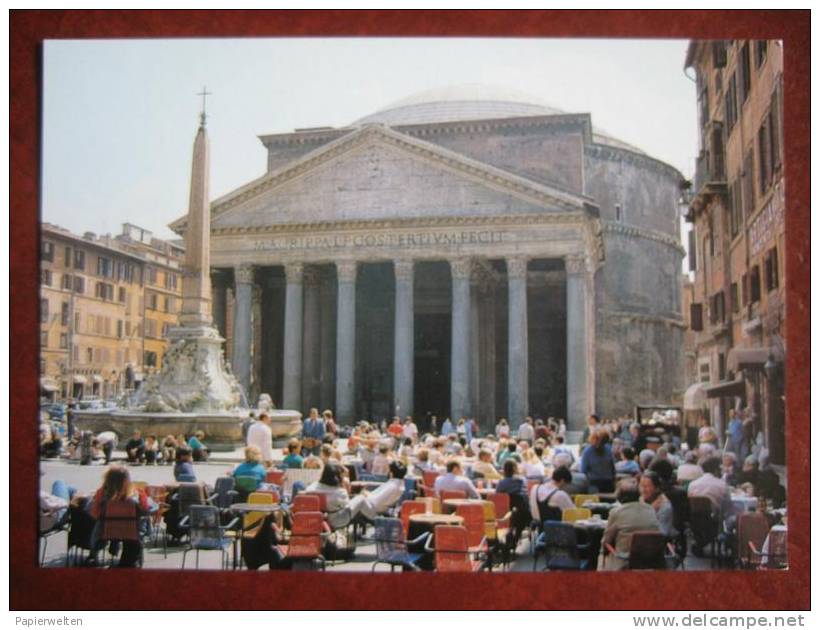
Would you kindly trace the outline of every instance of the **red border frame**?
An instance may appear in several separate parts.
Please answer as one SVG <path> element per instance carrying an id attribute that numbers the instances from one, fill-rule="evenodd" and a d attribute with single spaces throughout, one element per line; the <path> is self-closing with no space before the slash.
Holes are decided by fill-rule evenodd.
<path id="1" fill-rule="evenodd" d="M 38 251 L 41 42 L 49 38 L 264 36 L 433 36 L 763 38 L 784 40 L 785 163 L 788 183 L 786 223 L 787 249 L 787 437 L 809 435 L 810 307 L 809 135 L 810 11 L 798 11 L 564 11 L 548 10 L 526 11 L 376 11 L 178 11 L 37 11 L 11 11 L 10 20 L 11 93 L 11 352 L 10 493 L 11 497 L 10 602 L 12 609 L 70 609 L 119 608 L 122 602 L 95 597 L 96 589 L 129 594 L 126 606 L 155 609 L 362 608 L 539 609 L 547 605 L 570 609 L 809 609 L 810 556 L 808 440 L 788 440 L 791 569 L 787 572 L 720 572 L 634 573 L 618 576 L 618 589 L 612 589 L 612 575 L 595 573 L 581 574 L 384 575 L 326 574 L 317 590 L 315 575 L 304 573 L 223 573 L 98 571 L 38 568 L 34 502 L 38 485 L 36 436 L 26 419 L 36 415 L 38 391 Z M 169 589 L 167 585 L 178 578 L 184 589 Z"/>

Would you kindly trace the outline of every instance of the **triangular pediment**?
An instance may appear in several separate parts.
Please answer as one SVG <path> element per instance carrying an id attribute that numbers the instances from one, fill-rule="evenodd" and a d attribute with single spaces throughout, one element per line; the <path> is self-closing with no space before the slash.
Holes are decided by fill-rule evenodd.
<path id="1" fill-rule="evenodd" d="M 588 198 L 540 184 L 382 126 L 367 126 L 351 133 L 214 201 L 211 205 L 211 229 L 262 228 L 273 225 L 394 219 L 553 213 L 581 210 L 591 202 Z M 174 230 L 184 231 L 185 217 L 172 224 Z"/>

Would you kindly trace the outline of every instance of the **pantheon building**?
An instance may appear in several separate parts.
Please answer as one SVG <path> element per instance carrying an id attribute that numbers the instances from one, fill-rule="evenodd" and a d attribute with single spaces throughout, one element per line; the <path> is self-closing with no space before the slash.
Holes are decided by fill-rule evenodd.
<path id="1" fill-rule="evenodd" d="M 672 167 L 594 128 L 589 114 L 561 112 L 529 97 L 479 86 L 463 86 L 418 94 L 340 128 L 319 127 L 259 136 L 268 152 L 266 174 L 212 202 L 211 251 L 214 321 L 227 341 L 227 356 L 251 403 L 261 393 L 269 393 L 278 407 L 304 411 L 310 407 L 332 408 L 341 422 L 399 416 L 475 417 L 485 429 L 506 416 L 515 427 L 526 415 L 567 418 L 569 429 L 580 429 L 588 413 L 631 414 L 634 404 L 679 402 L 683 385 L 683 333 L 678 205 L 681 174 Z M 184 235 L 184 218 L 171 225 Z"/>

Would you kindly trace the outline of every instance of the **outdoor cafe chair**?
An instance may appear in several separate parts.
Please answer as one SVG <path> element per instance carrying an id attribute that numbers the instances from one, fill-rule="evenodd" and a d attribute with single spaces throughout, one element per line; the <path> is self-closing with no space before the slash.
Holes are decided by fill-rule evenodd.
<path id="1" fill-rule="evenodd" d="M 105 547 L 105 543 L 120 542 L 131 542 L 139 545 L 140 552 L 138 564 L 141 568 L 143 564 L 142 543 L 139 528 L 140 517 L 136 503 L 130 500 L 112 500 L 106 502 L 100 517 L 100 532 L 99 543 Z M 113 555 L 110 560 L 113 564 Z"/>
<path id="2" fill-rule="evenodd" d="M 706 497 L 689 497 L 689 525 L 697 546 L 702 549 L 708 545 L 710 549 L 711 566 L 714 567 L 720 551 L 721 517 L 713 515 L 712 501 Z"/>
<path id="3" fill-rule="evenodd" d="M 769 532 L 769 522 L 764 514 L 757 512 L 746 512 L 737 517 L 737 558 L 740 568 L 749 569 L 759 568 L 760 556 L 753 553 L 753 549 L 761 549 Z"/>
<path id="4" fill-rule="evenodd" d="M 657 531 L 636 531 L 631 534 L 629 554 L 619 554 L 611 544 L 606 543 L 606 549 L 609 554 L 627 561 L 626 568 L 631 570 L 666 569 L 673 563 L 675 556 L 673 545 L 667 541 L 663 534 Z"/>
<path id="5" fill-rule="evenodd" d="M 434 530 L 434 536 L 429 538 L 425 544 L 425 550 L 434 553 L 436 570 L 440 572 L 479 572 L 486 564 L 486 559 L 474 558 L 469 549 L 468 529 L 461 526 L 455 526 L 437 525 Z M 432 541 L 435 547 L 430 546 Z"/>
<path id="6" fill-rule="evenodd" d="M 485 509 L 483 504 L 465 504 L 459 505 L 456 509 L 456 515 L 463 517 L 463 525 L 467 531 L 468 539 L 468 548 L 471 553 L 487 555 L 488 560 L 487 567 L 492 572 L 492 563 L 491 552 L 486 534 L 484 511 Z"/>
<path id="7" fill-rule="evenodd" d="M 288 544 L 278 546 L 285 559 L 294 560 L 319 560 L 322 570 L 325 570 L 325 559 L 322 554 L 325 530 L 324 516 L 319 512 L 302 511 L 293 514 L 292 521 L 291 535 Z"/>
<path id="8" fill-rule="evenodd" d="M 222 569 L 227 569 L 229 565 L 228 547 L 234 544 L 234 563 L 236 558 L 235 538 L 230 530 L 238 524 L 239 519 L 235 518 L 224 528 L 220 523 L 220 510 L 216 506 L 202 505 L 190 507 L 190 529 L 188 546 L 183 552 L 181 569 L 185 569 L 186 554 L 193 549 L 196 553 L 196 568 L 199 568 L 199 552 L 205 550 L 217 550 L 221 552 Z"/>
<path id="9" fill-rule="evenodd" d="M 399 519 L 403 526 L 405 536 L 409 535 L 410 517 L 415 514 L 424 514 L 426 511 L 426 505 L 424 501 L 414 500 L 416 501 L 406 501 L 401 504 Z"/>
<path id="10" fill-rule="evenodd" d="M 163 555 L 167 558 L 167 533 L 164 529 L 164 522 L 163 517 L 170 507 L 167 502 L 168 496 L 168 491 L 164 485 L 148 485 L 145 489 L 145 493 L 158 505 L 157 510 L 148 516 L 153 534 L 153 544 L 155 547 L 158 543 L 160 530 L 162 529 L 163 539 Z"/>
<path id="11" fill-rule="evenodd" d="M 438 494 L 439 499 L 443 502 L 449 499 L 466 499 L 468 494 L 464 491 L 458 490 L 441 490 Z"/>
<path id="12" fill-rule="evenodd" d="M 241 475 L 234 478 L 235 485 L 235 489 L 238 494 L 239 500 L 243 500 L 251 493 L 256 491 L 259 485 L 258 478 L 253 476 L 243 476 Z"/>
<path id="13" fill-rule="evenodd" d="M 85 505 L 76 505 L 72 503 L 69 507 L 69 526 L 67 548 L 65 560 L 65 567 L 78 563 L 77 562 L 86 550 L 92 555 L 92 535 L 96 522 L 85 509 Z"/>
<path id="14" fill-rule="evenodd" d="M 291 512 L 294 514 L 305 511 L 314 512 L 321 512 L 321 500 L 319 494 L 309 494 L 303 493 L 294 497 L 291 504 Z"/>
<path id="15" fill-rule="evenodd" d="M 412 553 L 408 551 L 408 544 L 415 545 L 425 543 L 431 532 L 425 532 L 413 540 L 406 540 L 404 527 L 402 521 L 396 518 L 377 517 L 374 522 L 377 559 L 372 566 L 373 573 L 378 564 L 389 564 L 393 573 L 396 566 L 415 571 L 419 571 L 418 562 L 424 555 L 420 553 Z"/>
<path id="16" fill-rule="evenodd" d="M 543 551 L 546 561 L 545 570 L 584 570 L 588 568 L 589 561 L 583 557 L 581 552 L 585 552 L 589 548 L 588 544 L 579 545 L 577 541 L 577 533 L 575 527 L 570 523 L 549 520 L 542 522 L 541 531 L 533 545 L 533 571 L 536 570 L 539 554 Z"/>
<path id="17" fill-rule="evenodd" d="M 591 518 L 592 514 L 588 508 L 567 508 L 562 511 L 562 522 L 573 523 L 580 520 L 585 520 Z"/>

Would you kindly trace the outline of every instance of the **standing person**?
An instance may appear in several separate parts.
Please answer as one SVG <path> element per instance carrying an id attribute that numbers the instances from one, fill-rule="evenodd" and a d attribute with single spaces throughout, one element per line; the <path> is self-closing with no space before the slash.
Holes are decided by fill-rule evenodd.
<path id="1" fill-rule="evenodd" d="M 270 416 L 265 412 L 260 413 L 258 421 L 252 424 L 249 428 L 247 438 L 247 446 L 256 446 L 260 452 L 263 465 L 268 469 L 273 463 L 272 439 L 272 434 L 270 426 L 271 422 Z"/>
<path id="2" fill-rule="evenodd" d="M 67 429 L 66 438 L 69 442 L 73 437 L 75 426 L 74 427 L 75 404 L 70 398 L 67 405 L 66 414 L 66 419 Z"/>
<path id="3" fill-rule="evenodd" d="M 438 434 L 437 433 L 438 427 L 438 423 L 437 416 L 433 414 L 430 418 L 429 428 L 429 432 L 434 435 Z"/>
<path id="4" fill-rule="evenodd" d="M 338 432 L 338 428 L 333 417 L 333 413 L 330 409 L 326 409 L 322 414 L 324 420 L 326 433 L 330 435 L 335 438 Z"/>
<path id="5" fill-rule="evenodd" d="M 118 441 L 117 435 L 112 431 L 106 431 L 97 435 L 95 439 L 99 447 L 103 452 L 105 460 L 105 464 L 108 464 L 111 460 L 113 452 L 116 448 Z"/>
<path id="6" fill-rule="evenodd" d="M 447 436 L 456 432 L 455 428 L 449 418 L 446 418 L 442 425 L 441 436 Z"/>
<path id="7" fill-rule="evenodd" d="M 727 449 L 739 457 L 743 448 L 744 433 L 743 430 L 743 422 L 738 411 L 734 409 L 729 412 L 730 416 L 730 420 L 728 424 L 727 435 L 728 440 Z"/>
<path id="8" fill-rule="evenodd" d="M 509 426 L 505 418 L 500 418 L 495 428 L 495 433 L 497 438 L 501 439 L 510 437 L 510 431 Z"/>
<path id="9" fill-rule="evenodd" d="M 325 425 L 324 420 L 320 418 L 317 408 L 311 408 L 309 412 L 309 417 L 304 420 L 302 430 L 302 456 L 310 454 L 318 456 L 321 444 L 325 434 Z"/>
<path id="10" fill-rule="evenodd" d="M 417 441 L 418 435 L 418 429 L 411 415 L 405 418 L 404 430 L 403 428 L 403 437 L 411 439 L 413 444 Z"/>
<path id="11" fill-rule="evenodd" d="M 589 481 L 590 490 L 594 492 L 610 492 L 614 491 L 615 469 L 610 445 L 603 440 L 599 431 L 593 431 L 589 437 L 589 447 L 585 449 L 581 457 L 580 466 L 580 472 L 586 475 Z"/>
<path id="12" fill-rule="evenodd" d="M 241 430 L 242 430 L 243 441 L 247 442 L 247 436 L 251 425 L 256 421 L 254 412 L 250 411 L 247 418 L 242 422 Z"/>
<path id="13" fill-rule="evenodd" d="M 592 414 L 588 416 L 587 423 L 587 427 L 584 429 L 581 440 L 582 447 L 587 444 L 592 433 L 594 433 L 598 428 L 600 422 L 599 418 L 596 414 Z"/>
<path id="14" fill-rule="evenodd" d="M 526 441 L 528 445 L 532 445 L 534 439 L 535 433 L 533 425 L 533 421 L 532 417 L 527 416 L 524 421 L 519 427 L 518 432 L 518 440 Z"/>

